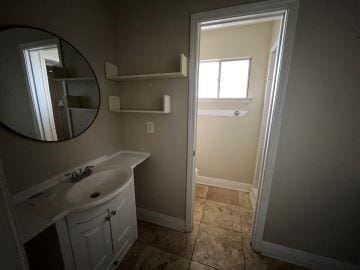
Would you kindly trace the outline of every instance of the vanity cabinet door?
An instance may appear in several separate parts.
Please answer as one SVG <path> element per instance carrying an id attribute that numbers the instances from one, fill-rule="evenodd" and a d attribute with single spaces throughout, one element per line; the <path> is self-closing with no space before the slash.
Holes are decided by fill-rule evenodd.
<path id="1" fill-rule="evenodd" d="M 70 231 L 70 235 L 76 269 L 82 270 L 85 269 L 106 269 L 112 260 L 113 256 L 109 218 L 109 212 L 107 211 L 93 219 L 83 223 L 75 225 Z"/>
<path id="2" fill-rule="evenodd" d="M 136 214 L 134 198 L 131 192 L 131 188 L 124 193 L 124 194 L 114 201 L 110 208 L 111 219 L 110 223 L 111 223 L 112 238 L 115 257 L 117 260 L 121 260 L 124 254 L 120 253 L 125 253 L 130 246 L 135 242 L 136 238 L 135 229 L 136 231 Z"/>

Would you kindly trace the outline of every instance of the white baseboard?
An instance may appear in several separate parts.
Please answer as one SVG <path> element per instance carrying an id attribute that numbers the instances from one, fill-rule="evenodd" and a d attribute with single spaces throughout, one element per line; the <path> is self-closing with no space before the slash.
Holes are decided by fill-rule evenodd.
<path id="1" fill-rule="evenodd" d="M 268 242 L 264 241 L 262 243 L 262 249 L 261 253 L 264 255 L 285 261 L 294 264 L 309 268 L 315 270 L 345 270 L 359 269 L 360 267 L 359 265 L 350 264 L 345 262 L 339 261 L 338 260 L 309 253 L 299 250 Z"/>
<path id="2" fill-rule="evenodd" d="M 250 192 L 251 189 L 251 185 L 247 183 L 244 183 L 227 180 L 214 178 L 210 177 L 202 176 L 197 176 L 196 179 L 196 183 L 198 183 L 212 186 L 231 189 L 247 192 Z"/>
<path id="3" fill-rule="evenodd" d="M 175 230 L 180 231 L 185 231 L 185 220 L 184 220 L 174 217 L 151 211 L 143 208 L 137 207 L 137 215 L 138 219 L 153 223 L 162 226 Z"/>
<path id="4" fill-rule="evenodd" d="M 251 187 L 250 196 L 251 201 L 254 212 L 255 211 L 257 200 L 258 189 L 253 187 Z"/>

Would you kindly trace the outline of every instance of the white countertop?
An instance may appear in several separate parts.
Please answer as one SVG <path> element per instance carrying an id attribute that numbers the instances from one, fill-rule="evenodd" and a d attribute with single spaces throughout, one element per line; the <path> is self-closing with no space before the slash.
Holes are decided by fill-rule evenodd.
<path id="1" fill-rule="evenodd" d="M 121 164 L 123 166 L 133 169 L 144 161 L 151 156 L 150 153 L 143 152 L 127 151 L 122 151 L 113 155 L 112 155 L 107 159 L 103 162 L 97 165 L 98 166 L 108 166 Z"/>
<path id="2" fill-rule="evenodd" d="M 14 212 L 16 225 L 19 236 L 22 242 L 26 242 L 44 230 L 51 225 L 63 218 L 68 214 L 70 209 L 65 205 L 58 205 L 51 203 L 47 203 L 47 194 L 51 194 L 58 189 L 65 188 L 71 184 L 60 179 L 59 181 L 51 187 L 45 190 L 39 190 L 33 194 L 41 192 L 44 194 L 35 199 L 27 200 L 14 204 Z M 107 157 L 95 166 L 95 170 L 108 166 L 121 166 L 133 169 L 150 157 L 150 153 L 130 151 L 122 151 Z M 30 189 L 34 191 L 34 188 Z"/>

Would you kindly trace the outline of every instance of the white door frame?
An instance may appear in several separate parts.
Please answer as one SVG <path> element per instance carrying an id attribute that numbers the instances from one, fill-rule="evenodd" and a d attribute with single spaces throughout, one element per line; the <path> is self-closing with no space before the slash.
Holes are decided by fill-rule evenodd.
<path id="1" fill-rule="evenodd" d="M 263 164 L 263 157 L 265 153 L 264 148 L 265 141 L 265 137 L 270 106 L 271 96 L 272 91 L 275 84 L 274 76 L 276 75 L 276 61 L 278 49 L 278 41 L 276 41 L 272 47 L 269 52 L 268 64 L 268 68 L 265 87 L 264 102 L 263 101 L 264 106 L 262 115 L 260 133 L 260 137 L 258 145 L 255 168 L 252 189 L 256 189 L 256 193 L 255 196 L 257 196 L 258 192 L 257 192 L 259 185 L 259 181 L 260 181 Z M 274 53 L 275 57 L 273 65 L 273 70 L 270 70 L 271 61 Z M 256 205 L 257 198 L 252 199 L 252 203 Z M 271 76 L 271 84 L 269 84 L 269 79 Z M 255 208 L 255 205 L 252 206 Z"/>
<path id="2" fill-rule="evenodd" d="M 23 64 L 24 74 L 26 74 L 28 91 L 32 106 L 34 118 L 39 139 L 50 141 L 57 140 L 57 134 L 54 119 L 53 111 L 48 82 L 45 60 L 59 61 L 58 66 L 62 66 L 62 58 L 59 39 L 55 38 L 21 44 L 19 46 Z M 47 50 L 56 48 L 58 56 L 56 56 L 46 51 Z"/>
<path id="3" fill-rule="evenodd" d="M 252 244 L 253 249 L 262 252 L 262 240 L 271 188 L 275 162 L 285 96 L 291 59 L 299 2 L 299 0 L 275 0 L 273 1 L 265 1 L 209 11 L 202 12 L 191 15 L 190 44 L 189 75 L 189 90 L 188 131 L 187 170 L 186 211 L 186 231 L 191 231 L 193 224 L 193 216 L 195 185 L 194 177 L 195 173 L 194 159 L 196 146 L 197 94 L 197 86 L 199 55 L 200 33 L 201 26 L 233 21 L 257 19 L 273 16 L 281 16 L 283 19 L 281 25 L 277 62 L 277 76 L 274 96 L 270 109 L 268 124 L 268 130 L 266 137 L 263 176 L 260 180 L 259 191 L 254 222 Z"/>

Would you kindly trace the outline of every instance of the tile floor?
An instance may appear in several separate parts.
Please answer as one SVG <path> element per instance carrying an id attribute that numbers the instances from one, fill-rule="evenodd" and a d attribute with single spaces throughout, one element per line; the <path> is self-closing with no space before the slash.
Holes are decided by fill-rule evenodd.
<path id="1" fill-rule="evenodd" d="M 251 226 L 253 214 L 249 193 L 197 184 L 194 215 L 195 224 L 192 233 L 183 233 L 150 223 L 138 220 L 139 238 L 125 257 L 118 270 L 233 270 L 289 270 L 305 269 L 257 254 L 250 248 Z"/>

